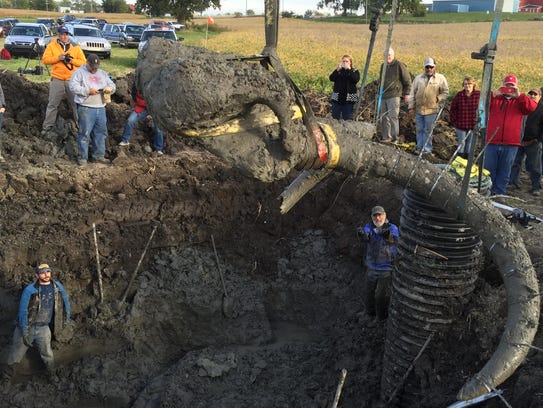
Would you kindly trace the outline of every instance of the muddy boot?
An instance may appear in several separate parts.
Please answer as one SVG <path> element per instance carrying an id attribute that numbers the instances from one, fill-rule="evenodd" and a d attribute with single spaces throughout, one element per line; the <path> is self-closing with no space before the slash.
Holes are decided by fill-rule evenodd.
<path id="1" fill-rule="evenodd" d="M 46 377 L 49 383 L 51 384 L 55 384 L 60 382 L 60 381 L 57 370 L 52 366 L 50 367 L 46 367 Z"/>

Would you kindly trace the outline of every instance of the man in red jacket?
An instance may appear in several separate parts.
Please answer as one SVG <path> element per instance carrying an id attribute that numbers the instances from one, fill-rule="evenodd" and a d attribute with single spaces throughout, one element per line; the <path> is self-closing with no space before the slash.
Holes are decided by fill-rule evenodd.
<path id="1" fill-rule="evenodd" d="M 537 104 L 530 98 L 519 91 L 517 77 L 513 75 L 507 75 L 503 81 L 503 86 L 491 94 L 486 140 L 487 147 L 485 152 L 484 167 L 490 172 L 492 182 L 491 195 L 504 195 L 509 182 L 511 170 L 518 148 L 521 143 L 521 134 L 523 117 L 531 113 L 537 108 Z"/>
<path id="2" fill-rule="evenodd" d="M 135 84 L 134 84 L 131 91 L 132 97 L 135 103 L 134 109 L 127 119 L 121 140 L 118 146 L 129 146 L 129 141 L 131 137 L 134 126 L 140 121 L 144 119 L 149 115 L 146 103 L 143 97 L 136 88 Z M 163 133 L 154 119 L 153 118 L 154 136 L 154 145 L 155 151 L 158 156 L 162 156 L 164 144 L 163 137 Z"/>

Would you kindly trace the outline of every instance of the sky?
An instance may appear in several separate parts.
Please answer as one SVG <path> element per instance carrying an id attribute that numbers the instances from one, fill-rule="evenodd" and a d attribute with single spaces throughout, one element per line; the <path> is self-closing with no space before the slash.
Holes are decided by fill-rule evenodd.
<path id="1" fill-rule="evenodd" d="M 252 10 L 257 14 L 263 14 L 264 10 L 264 0 L 221 0 L 221 10 L 208 9 L 206 13 L 211 15 L 240 12 L 245 15 L 246 10 Z M 297 14 L 303 15 L 306 10 L 311 10 L 316 11 L 319 0 L 279 0 L 280 7 L 280 11 L 291 11 Z M 322 12 L 331 12 L 331 9 L 325 9 L 318 10 Z"/>

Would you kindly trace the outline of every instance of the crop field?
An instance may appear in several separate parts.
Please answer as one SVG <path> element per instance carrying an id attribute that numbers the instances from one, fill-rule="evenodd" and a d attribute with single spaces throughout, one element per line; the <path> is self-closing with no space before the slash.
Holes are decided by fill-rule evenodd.
<path id="1" fill-rule="evenodd" d="M 331 82 L 327 78 L 345 53 L 353 55 L 355 66 L 363 73 L 371 33 L 366 24 L 331 23 L 296 19 L 281 19 L 279 23 L 278 52 L 287 70 L 299 87 L 326 93 L 331 92 Z M 463 77 L 469 74 L 480 81 L 484 61 L 471 59 L 471 53 L 477 51 L 490 40 L 491 22 L 473 23 L 425 24 L 395 24 L 392 35 L 392 45 L 398 59 L 406 63 L 411 73 L 415 75 L 422 72 L 425 57 L 434 57 L 438 71 L 447 77 L 451 92 L 460 90 Z M 539 21 L 526 21 L 514 22 L 504 21 L 500 26 L 497 55 L 495 61 L 493 85 L 498 88 L 503 77 L 510 73 L 518 75 L 520 91 L 526 91 L 530 88 L 543 86 L 543 78 L 539 67 L 543 59 L 543 49 L 539 40 L 543 34 L 543 23 Z M 223 26 L 228 30 L 208 40 L 207 48 L 218 51 L 231 52 L 250 55 L 261 52 L 265 43 L 263 17 L 249 18 L 215 18 L 216 25 Z M 368 76 L 368 82 L 378 78 L 386 41 L 388 22 L 384 20 L 378 31 Z"/>
<path id="2" fill-rule="evenodd" d="M 332 22 L 281 18 L 279 24 L 278 52 L 288 72 L 301 89 L 330 94 L 332 85 L 328 77 L 344 53 L 351 54 L 354 59 L 354 65 L 363 73 L 371 33 L 367 24 L 352 24 L 345 22 Z M 446 76 L 452 93 L 461 89 L 463 76 L 470 75 L 480 81 L 484 61 L 471 59 L 471 53 L 479 50 L 490 39 L 491 21 L 486 22 L 430 24 L 395 24 L 392 36 L 392 46 L 396 52 L 396 57 L 406 63 L 411 73 L 415 75 L 422 72 L 424 59 L 431 56 L 435 59 L 438 71 Z M 540 67 L 543 57 L 543 47 L 538 39 L 543 38 L 543 21 L 502 21 L 498 38 L 498 48 L 494 69 L 493 87 L 499 87 L 502 77 L 511 73 L 518 76 L 520 89 L 525 92 L 532 87 L 541 87 L 543 83 Z M 246 55 L 258 54 L 263 50 L 265 42 L 263 17 L 215 17 L 215 26 L 211 26 L 206 41 L 205 30 L 205 16 L 194 18 L 192 28 L 177 34 L 184 36 L 186 45 L 205 47 L 211 50 Z M 115 77 L 134 70 L 136 66 L 137 50 L 126 50 L 114 45 L 111 60 L 103 62 L 103 67 Z M 369 69 L 367 82 L 377 80 L 382 62 L 388 27 L 388 16 L 385 16 L 379 28 Z M 58 17 L 59 13 L 48 13 L 37 11 L 0 9 L 0 17 L 17 16 L 26 21 L 45 16 Z M 138 23 L 144 23 L 150 20 L 143 16 L 127 14 L 100 14 L 110 22 L 132 21 Z M 0 61 L 0 68 L 16 69 L 25 62 L 20 58 L 18 61 Z M 42 80 L 49 80 L 45 74 Z"/>

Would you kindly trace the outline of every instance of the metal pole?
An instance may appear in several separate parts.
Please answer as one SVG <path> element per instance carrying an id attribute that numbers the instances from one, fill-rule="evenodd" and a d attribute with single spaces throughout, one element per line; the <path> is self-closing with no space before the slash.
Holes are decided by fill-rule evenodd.
<path id="1" fill-rule="evenodd" d="M 471 59 L 484 59 L 483 76 L 481 90 L 481 94 L 478 107 L 476 128 L 473 134 L 468 154 L 468 161 L 461 189 L 458 210 L 459 217 L 462 218 L 465 209 L 466 197 L 469 186 L 469 182 L 471 174 L 471 169 L 474 163 L 474 152 L 478 136 L 482 139 L 483 145 L 486 137 L 487 118 L 491 93 L 493 67 L 497 46 L 497 40 L 504 0 L 497 0 L 496 5 L 489 43 L 482 48 L 479 53 L 472 53 Z M 483 165 L 484 161 L 484 151 L 479 160 L 479 184 L 478 189 L 480 192 Z"/>

